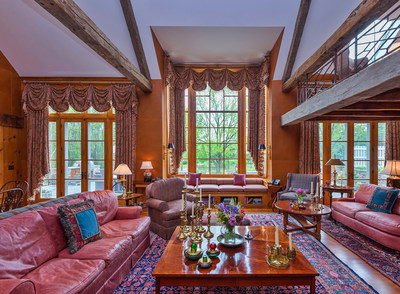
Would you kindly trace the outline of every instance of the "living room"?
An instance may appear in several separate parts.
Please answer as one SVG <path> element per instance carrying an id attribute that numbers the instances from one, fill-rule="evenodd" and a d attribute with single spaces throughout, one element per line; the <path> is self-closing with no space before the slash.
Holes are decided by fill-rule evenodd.
<path id="1" fill-rule="evenodd" d="M 357 0 L 215 1 L 188 1 L 4 0 L 0 10 L 0 293 L 398 293 L 400 289 L 400 166 L 400 1 Z"/>

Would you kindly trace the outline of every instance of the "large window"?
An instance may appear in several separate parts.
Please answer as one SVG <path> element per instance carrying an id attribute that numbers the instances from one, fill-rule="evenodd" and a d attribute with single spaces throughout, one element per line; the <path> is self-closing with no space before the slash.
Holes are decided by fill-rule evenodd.
<path id="1" fill-rule="evenodd" d="M 205 90 L 196 92 L 189 88 L 185 93 L 186 141 L 187 150 L 184 154 L 179 171 L 180 173 L 191 172 L 200 172 L 204 174 L 217 175 L 240 173 L 256 174 L 255 168 L 250 156 L 246 151 L 247 131 L 247 114 L 248 110 L 247 101 L 247 96 L 245 90 L 239 91 L 233 91 L 227 88 L 220 91 L 214 91 L 208 87 Z"/>
<path id="2" fill-rule="evenodd" d="M 112 171 L 114 166 L 115 148 L 115 139 L 114 114 L 110 111 L 101 114 L 93 109 L 91 109 L 84 113 L 77 112 L 70 108 L 66 113 L 56 113 L 50 109 L 49 134 L 50 172 L 46 177 L 41 189 L 40 198 L 36 200 L 60 197 L 65 195 L 87 191 L 102 190 L 106 188 L 111 189 L 112 185 Z"/>

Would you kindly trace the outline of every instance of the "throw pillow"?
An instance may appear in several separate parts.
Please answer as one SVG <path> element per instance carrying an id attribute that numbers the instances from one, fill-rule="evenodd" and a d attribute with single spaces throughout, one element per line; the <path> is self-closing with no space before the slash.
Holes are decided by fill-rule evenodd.
<path id="1" fill-rule="evenodd" d="M 289 192 L 295 192 L 299 189 L 301 189 L 297 187 L 290 187 L 288 191 Z M 311 192 L 311 190 L 309 189 L 305 189 L 301 188 L 303 190 L 305 194 L 310 194 Z"/>
<path id="2" fill-rule="evenodd" d="M 202 173 L 189 173 L 188 184 L 189 185 L 196 186 L 196 179 L 198 179 L 198 183 L 200 186 L 201 182 L 201 177 Z"/>
<path id="3" fill-rule="evenodd" d="M 246 185 L 246 175 L 244 174 L 236 174 L 234 173 L 233 181 L 233 185 L 244 186 Z"/>
<path id="4" fill-rule="evenodd" d="M 97 240 L 103 237 L 102 231 L 100 230 L 96 214 L 94 208 L 94 202 L 91 198 L 87 200 L 79 203 L 68 205 L 60 205 L 57 210 L 67 238 L 69 252 L 72 254 L 78 251 L 86 244 Z"/>
<path id="5" fill-rule="evenodd" d="M 382 212 L 390 214 L 398 195 L 399 191 L 400 190 L 384 189 L 386 188 L 377 187 L 374 192 L 374 193 L 371 198 L 367 204 L 367 207 L 376 211 Z"/>

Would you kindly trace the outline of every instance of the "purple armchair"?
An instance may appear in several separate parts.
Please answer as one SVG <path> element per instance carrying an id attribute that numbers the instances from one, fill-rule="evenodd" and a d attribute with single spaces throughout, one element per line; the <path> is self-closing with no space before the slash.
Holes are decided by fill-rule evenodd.
<path id="1" fill-rule="evenodd" d="M 180 212 L 182 204 L 182 192 L 184 185 L 184 180 L 180 178 L 170 178 L 157 181 L 149 185 L 146 189 L 146 203 L 148 210 L 148 214 L 151 219 L 150 230 L 165 239 L 170 239 L 175 229 L 180 223 Z M 190 214 L 192 209 L 192 195 L 188 194 L 187 210 L 187 214 Z"/>

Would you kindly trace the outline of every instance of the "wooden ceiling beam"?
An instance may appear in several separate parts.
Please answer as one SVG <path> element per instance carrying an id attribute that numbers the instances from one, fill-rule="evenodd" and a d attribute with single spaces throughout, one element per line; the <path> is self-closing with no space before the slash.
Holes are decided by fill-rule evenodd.
<path id="1" fill-rule="evenodd" d="M 284 82 L 289 79 L 293 69 L 301 39 L 306 21 L 311 1 L 312 0 L 301 0 L 294 30 L 291 44 L 290 48 L 282 79 Z"/>
<path id="2" fill-rule="evenodd" d="M 344 112 L 353 111 L 362 111 L 366 110 L 371 111 L 394 110 L 400 110 L 400 102 L 383 102 L 369 101 L 368 103 L 366 99 L 365 102 L 359 102 L 352 105 L 347 106 L 344 108 L 337 110 L 340 111 Z"/>
<path id="3" fill-rule="evenodd" d="M 387 116 L 380 117 L 360 116 L 356 117 L 342 116 L 334 116 L 324 115 L 319 117 L 311 119 L 313 121 L 398 121 L 400 120 L 400 116 L 391 117 Z"/>
<path id="4" fill-rule="evenodd" d="M 307 74 L 313 73 L 332 57 L 334 55 L 335 49 L 339 49 L 343 47 L 351 41 L 357 33 L 365 28 L 374 20 L 380 16 L 391 7 L 396 4 L 398 0 L 363 0 L 344 22 L 328 39 L 317 51 L 306 60 L 286 82 L 284 82 L 282 89 L 285 92 L 289 92 L 297 86 L 297 82 L 305 80 Z"/>
<path id="5" fill-rule="evenodd" d="M 36 2 L 58 20 L 67 28 L 106 61 L 137 86 L 146 92 L 151 92 L 152 88 L 151 81 L 138 70 L 129 60 L 111 41 L 79 7 L 73 0 L 35 0 Z"/>
<path id="6" fill-rule="evenodd" d="M 136 20 L 135 17 L 131 2 L 131 0 L 120 0 L 120 2 L 125 19 L 130 36 L 132 44 L 140 70 L 140 72 L 150 80 L 151 79 L 149 70 L 144 51 Z"/>
<path id="7" fill-rule="evenodd" d="M 362 116 L 379 117 L 383 117 L 387 116 L 391 117 L 400 116 L 400 110 L 381 110 L 371 111 L 373 110 L 354 111 L 348 110 L 350 111 L 341 111 L 337 110 L 339 111 L 333 111 L 329 113 L 325 114 L 328 116 L 342 116 L 355 117 Z"/>

